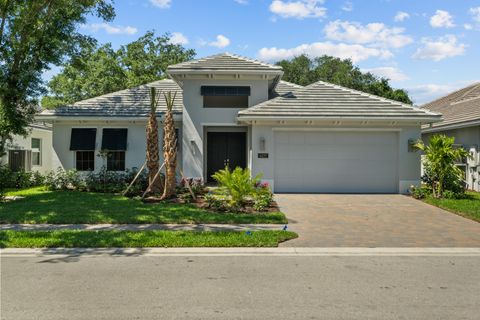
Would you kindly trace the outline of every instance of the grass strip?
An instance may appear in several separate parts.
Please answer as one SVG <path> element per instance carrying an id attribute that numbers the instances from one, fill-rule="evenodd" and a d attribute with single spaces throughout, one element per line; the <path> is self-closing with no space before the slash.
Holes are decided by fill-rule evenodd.
<path id="1" fill-rule="evenodd" d="M 441 199 L 430 197 L 423 199 L 425 202 L 443 209 L 475 221 L 480 222 L 480 193 L 476 192 L 467 192 L 468 198 L 464 199 Z"/>
<path id="2" fill-rule="evenodd" d="M 54 247 L 73 248 L 96 248 L 119 247 L 277 247 L 280 242 L 286 241 L 297 237 L 297 233 L 286 231 L 275 231 L 267 230 L 246 232 L 230 231 L 223 232 L 206 231 L 202 232 L 192 231 L 115 231 L 84 231 L 72 230 L 50 231 L 0 231 L 0 248 L 50 248 Z"/>

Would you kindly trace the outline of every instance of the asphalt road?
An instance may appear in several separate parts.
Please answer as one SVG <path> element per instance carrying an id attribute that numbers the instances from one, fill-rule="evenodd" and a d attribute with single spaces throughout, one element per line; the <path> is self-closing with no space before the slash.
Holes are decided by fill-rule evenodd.
<path id="1" fill-rule="evenodd" d="M 479 319 L 480 311 L 480 256 L 247 256 L 81 256 L 50 256 L 37 257 L 27 256 L 1 256 L 1 319 L 21 320 L 26 319 L 230 319 L 461 319 Z"/>

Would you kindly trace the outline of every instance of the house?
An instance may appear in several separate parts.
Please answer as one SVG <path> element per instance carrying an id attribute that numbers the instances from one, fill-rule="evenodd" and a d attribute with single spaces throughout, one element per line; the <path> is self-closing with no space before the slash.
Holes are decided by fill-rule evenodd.
<path id="1" fill-rule="evenodd" d="M 426 144 L 433 134 L 444 134 L 455 138 L 455 143 L 469 151 L 472 155 L 472 159 L 467 159 L 458 165 L 465 171 L 465 178 L 468 188 L 473 190 L 480 191 L 480 93 L 480 83 L 476 83 L 454 92 L 422 106 L 423 109 L 442 113 L 445 121 L 438 123 L 433 123 L 422 126 L 422 139 Z"/>
<path id="2" fill-rule="evenodd" d="M 42 173 L 45 173 L 52 170 L 52 165 L 51 156 L 53 151 L 52 144 L 52 130 L 49 124 L 37 122 L 30 125 L 28 129 L 28 135 L 24 137 L 24 136 L 15 135 L 11 141 L 7 141 L 5 154 L 0 159 L 0 165 L 5 165 L 14 171 L 19 171 L 23 170 L 28 171 L 38 171 Z"/>
<path id="3" fill-rule="evenodd" d="M 67 169 L 96 170 L 103 166 L 110 170 L 122 170 L 132 167 L 141 167 L 145 160 L 145 127 L 149 110 L 149 87 L 154 86 L 160 91 L 173 91 L 177 93 L 174 116 L 179 138 L 179 163 L 185 175 L 210 180 L 213 173 L 227 166 L 249 167 L 253 174 L 262 174 L 264 181 L 269 183 L 275 192 L 376 193 L 405 193 L 411 184 L 419 184 L 420 168 L 420 156 L 412 147 L 414 141 L 420 138 L 421 125 L 441 121 L 441 115 L 397 102 L 320 81 L 305 87 L 282 81 L 283 72 L 281 67 L 231 54 L 225 53 L 170 66 L 167 70 L 168 79 L 78 102 L 72 105 L 42 112 L 37 118 L 53 123 L 53 146 L 60 165 Z M 108 149 L 110 154 L 107 158 L 96 157 L 100 149 Z M 165 110 L 164 101 L 157 110 L 160 124 Z"/>

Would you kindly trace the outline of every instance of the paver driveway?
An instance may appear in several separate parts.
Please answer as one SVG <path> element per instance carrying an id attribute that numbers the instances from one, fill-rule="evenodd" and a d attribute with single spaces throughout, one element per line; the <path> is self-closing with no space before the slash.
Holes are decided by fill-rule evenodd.
<path id="1" fill-rule="evenodd" d="M 349 195 L 327 194 L 277 194 L 276 199 L 282 210 L 289 219 L 289 230 L 299 233 L 299 238 L 283 243 L 282 246 L 310 247 L 459 247 L 480 247 L 480 223 L 469 220 L 403 195 Z"/>

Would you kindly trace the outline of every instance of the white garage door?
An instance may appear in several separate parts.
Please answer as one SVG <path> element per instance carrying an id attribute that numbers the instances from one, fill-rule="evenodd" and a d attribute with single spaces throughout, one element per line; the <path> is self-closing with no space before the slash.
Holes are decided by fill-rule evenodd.
<path id="1" fill-rule="evenodd" d="M 276 192 L 343 193 L 396 193 L 398 188 L 397 171 L 398 167 L 397 152 L 397 133 L 393 132 L 306 132 L 277 131 L 275 135 L 275 177 L 274 186 Z"/>

